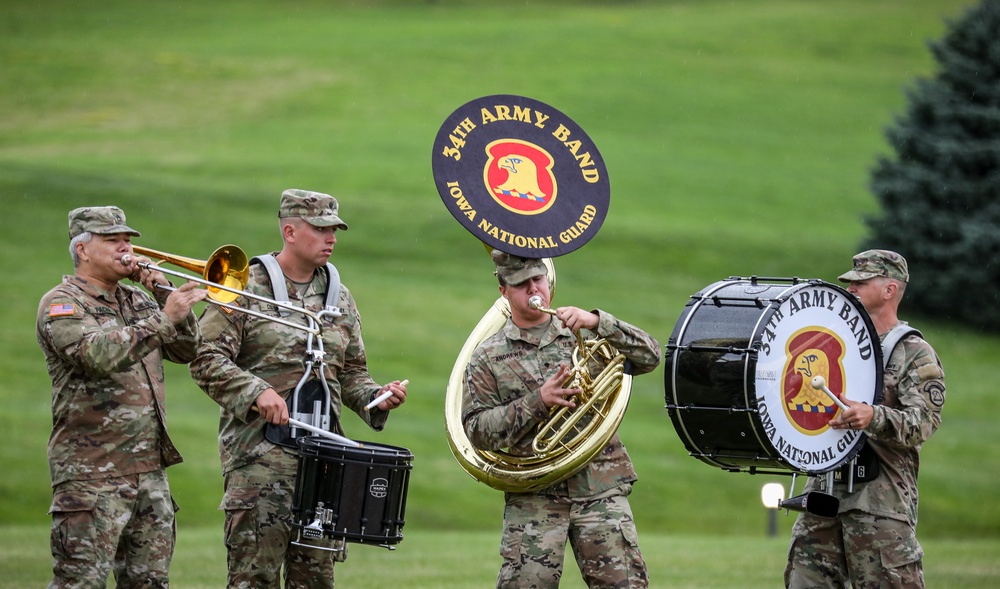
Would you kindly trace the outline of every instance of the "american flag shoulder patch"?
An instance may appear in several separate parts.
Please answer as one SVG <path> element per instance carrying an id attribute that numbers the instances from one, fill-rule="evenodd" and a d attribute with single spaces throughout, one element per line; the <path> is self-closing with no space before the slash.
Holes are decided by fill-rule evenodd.
<path id="1" fill-rule="evenodd" d="M 50 305 L 49 314 L 50 317 L 68 316 L 74 315 L 75 311 L 75 304 L 71 303 L 64 303 L 60 304 L 54 304 Z"/>

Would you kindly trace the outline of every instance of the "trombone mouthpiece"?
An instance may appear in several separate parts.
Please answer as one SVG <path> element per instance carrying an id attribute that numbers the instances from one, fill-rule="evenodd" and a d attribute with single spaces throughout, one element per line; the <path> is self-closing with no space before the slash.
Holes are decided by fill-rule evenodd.
<path id="1" fill-rule="evenodd" d="M 132 256 L 129 254 L 125 254 L 120 258 L 120 262 L 124 265 L 126 266 L 130 265 L 132 260 Z"/>

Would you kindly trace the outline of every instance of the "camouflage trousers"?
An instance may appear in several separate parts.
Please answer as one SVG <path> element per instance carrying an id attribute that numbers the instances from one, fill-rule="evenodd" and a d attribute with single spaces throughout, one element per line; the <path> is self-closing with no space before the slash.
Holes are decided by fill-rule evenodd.
<path id="1" fill-rule="evenodd" d="M 575 498 L 548 496 L 539 494 L 507 493 L 500 552 L 503 560 L 497 581 L 497 588 L 554 588 L 559 587 L 567 539 L 571 545 L 584 580 L 590 588 L 648 588 L 647 570 L 638 546 L 637 533 L 627 496 L 631 491 L 631 485 L 625 485 L 593 497 Z"/>
<path id="2" fill-rule="evenodd" d="M 915 529 L 906 522 L 851 510 L 832 519 L 822 518 L 803 513 L 799 515 L 793 528 L 787 565 L 784 574 L 785 587 L 792 589 L 819 588 L 840 588 L 850 586 L 856 589 L 923 588 L 922 558 L 923 552 L 916 538 Z"/>
<path id="3" fill-rule="evenodd" d="M 175 546 L 175 512 L 177 508 L 171 496 L 165 471 L 161 469 L 152 472 L 104 479 L 65 482 L 55 486 L 50 512 L 52 517 L 51 544 L 54 577 L 48 589 L 77 589 L 104 588 L 112 570 L 119 589 L 168 587 L 168 570 Z"/>
<path id="4" fill-rule="evenodd" d="M 220 509 L 225 511 L 225 541 L 228 557 L 228 585 L 230 589 L 278 588 L 283 566 L 284 588 L 289 589 L 334 588 L 334 562 L 346 560 L 347 548 L 346 542 L 327 539 L 308 542 L 328 549 L 304 547 L 292 543 L 298 535 L 293 523 L 292 505 L 299 458 L 290 452 L 276 447 L 255 462 L 227 473 L 225 477 L 225 493 Z"/>

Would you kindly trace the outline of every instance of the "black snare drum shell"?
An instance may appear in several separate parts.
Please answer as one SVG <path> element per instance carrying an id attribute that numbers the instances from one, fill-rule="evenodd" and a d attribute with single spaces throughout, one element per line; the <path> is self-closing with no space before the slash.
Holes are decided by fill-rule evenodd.
<path id="1" fill-rule="evenodd" d="M 292 513 L 297 517 L 295 525 L 301 528 L 313 520 L 318 503 L 334 512 L 332 524 L 324 527 L 324 536 L 352 542 L 388 546 L 401 542 L 409 477 L 412 466 L 413 455 L 405 448 L 362 442 L 358 449 L 316 436 L 299 438 L 300 462 Z"/>

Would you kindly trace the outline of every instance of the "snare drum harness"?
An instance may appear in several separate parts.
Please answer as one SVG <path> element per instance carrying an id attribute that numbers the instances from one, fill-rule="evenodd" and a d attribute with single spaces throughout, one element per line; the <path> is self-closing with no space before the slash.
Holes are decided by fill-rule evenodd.
<path id="1" fill-rule="evenodd" d="M 286 401 L 291 418 L 330 432 L 331 395 L 325 374 L 325 355 L 322 338 L 310 332 L 307 338 L 303 375 L 296 385 L 292 394 Z M 265 254 L 252 258 L 251 263 L 261 263 L 267 272 L 272 286 L 274 300 L 280 303 L 290 304 L 284 275 L 274 255 Z M 318 318 L 342 316 L 341 310 L 338 306 L 341 284 L 339 272 L 332 263 L 326 262 L 325 269 L 327 276 L 327 288 L 323 310 L 318 314 Z M 268 423 L 265 429 L 265 438 L 274 443 L 284 446 L 298 448 L 295 439 L 300 435 L 299 428 L 292 426 L 279 426 Z M 279 304 L 278 313 L 283 318 L 291 315 L 292 311 L 282 308 Z M 313 317 L 306 315 L 310 328 L 318 327 Z M 315 367 L 320 378 L 309 380 Z M 306 403 L 306 408 L 300 407 Z"/>

